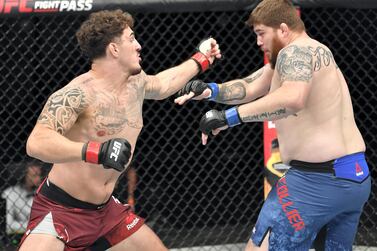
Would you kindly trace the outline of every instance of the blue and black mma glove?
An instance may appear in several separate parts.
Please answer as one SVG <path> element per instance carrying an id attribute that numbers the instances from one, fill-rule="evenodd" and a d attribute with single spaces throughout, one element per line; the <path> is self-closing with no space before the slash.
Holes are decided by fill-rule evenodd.
<path id="1" fill-rule="evenodd" d="M 204 134 L 209 135 L 210 135 L 211 131 L 218 128 L 225 127 L 223 126 L 233 127 L 242 123 L 241 119 L 238 112 L 238 108 L 237 106 L 229 109 L 220 111 L 216 110 L 211 110 L 209 111 L 201 118 L 200 123 L 200 129 Z"/>
<path id="2" fill-rule="evenodd" d="M 208 87 L 211 91 L 211 95 L 206 99 L 212 100 L 214 101 L 218 95 L 219 91 L 219 89 L 218 84 L 214 83 L 205 83 L 204 81 L 197 79 L 199 80 L 194 80 L 190 81 L 178 92 L 177 96 L 182 96 L 191 92 L 195 93 L 194 97 L 201 95 Z"/>
<path id="3" fill-rule="evenodd" d="M 131 154 L 131 146 L 129 142 L 125 139 L 119 138 L 115 138 L 109 140 L 102 143 L 90 141 L 85 144 L 82 149 L 82 160 L 89 163 L 99 164 L 103 164 L 104 168 L 108 169 L 112 168 L 120 172 L 124 170 L 130 158 Z"/>

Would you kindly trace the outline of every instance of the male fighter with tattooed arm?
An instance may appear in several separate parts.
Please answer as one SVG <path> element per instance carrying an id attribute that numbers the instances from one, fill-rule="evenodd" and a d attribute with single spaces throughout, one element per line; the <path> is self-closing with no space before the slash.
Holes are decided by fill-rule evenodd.
<path id="1" fill-rule="evenodd" d="M 84 22 L 76 34 L 81 48 L 92 62 L 90 70 L 74 79 L 67 85 L 50 96 L 27 142 L 27 151 L 29 155 L 54 164 L 48 178 L 40 187 L 34 201 L 29 224 L 20 250 L 46 251 L 59 250 L 123 250 L 146 251 L 167 250 L 161 241 L 150 228 L 143 224 L 143 219 L 135 215 L 129 205 L 123 205 L 111 196 L 118 177 L 126 169 L 134 151 L 137 138 L 143 126 L 142 107 L 144 99 L 163 99 L 175 93 L 200 71 L 205 71 L 215 58 L 221 57 L 219 48 L 215 40 L 211 38 L 203 41 L 199 47 L 199 51 L 188 60 L 177 66 L 154 75 L 146 75 L 141 68 L 140 46 L 133 32 L 133 19 L 130 14 L 119 10 L 94 13 Z"/>
<path id="2" fill-rule="evenodd" d="M 206 113 L 200 121 L 203 143 L 206 145 L 209 133 L 217 134 L 222 130 L 242 123 L 271 120 L 275 121 L 280 145 L 281 155 L 284 162 L 292 167 L 272 190 L 263 206 L 245 250 L 265 250 L 268 245 L 270 250 L 308 250 L 318 231 L 325 225 L 327 232 L 325 250 L 351 250 L 361 212 L 370 192 L 370 180 L 368 168 L 364 155 L 365 143 L 355 122 L 350 95 L 345 78 L 337 65 L 329 48 L 308 36 L 303 23 L 290 0 L 263 0 L 251 13 L 248 22 L 253 28 L 257 36 L 257 43 L 269 58 L 270 63 L 246 79 L 227 82 L 223 84 L 196 82 L 190 82 L 180 91 L 183 95 L 175 101 L 180 104 L 195 96 L 199 99 L 209 95 L 210 99 L 227 104 L 245 104 L 222 111 L 212 110 Z"/>

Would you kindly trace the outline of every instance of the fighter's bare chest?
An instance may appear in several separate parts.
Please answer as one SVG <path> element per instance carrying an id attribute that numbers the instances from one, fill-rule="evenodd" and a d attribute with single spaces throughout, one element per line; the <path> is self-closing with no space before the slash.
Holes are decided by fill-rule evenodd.
<path id="1" fill-rule="evenodd" d="M 96 94 L 96 97 L 94 101 L 90 106 L 88 117 L 88 122 L 95 131 L 94 132 L 98 137 L 116 135 L 118 135 L 130 128 L 141 130 L 143 125 L 142 112 L 143 97 L 141 93 L 135 92 L 126 92 L 121 95 L 117 95 L 107 92 Z"/>

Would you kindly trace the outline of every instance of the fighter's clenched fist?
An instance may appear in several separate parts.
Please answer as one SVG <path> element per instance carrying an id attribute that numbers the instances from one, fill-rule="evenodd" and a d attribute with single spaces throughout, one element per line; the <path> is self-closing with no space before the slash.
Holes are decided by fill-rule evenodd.
<path id="1" fill-rule="evenodd" d="M 204 135 L 203 135 L 202 139 L 204 145 L 206 144 L 207 138 L 210 133 L 218 129 L 221 130 L 221 129 L 225 129 L 228 127 L 232 127 L 237 125 L 241 123 L 241 120 L 237 110 L 237 107 L 233 107 L 229 109 L 224 111 L 212 110 L 209 111 L 201 118 L 200 123 L 200 129 Z M 213 133 L 214 135 L 218 133 Z"/>
<path id="2" fill-rule="evenodd" d="M 131 146 L 126 139 L 118 138 L 114 138 L 116 139 L 111 139 L 102 143 L 91 141 L 83 145 L 82 154 L 82 159 L 87 162 L 97 164 L 103 164 L 104 168 L 112 168 L 120 172 L 124 170 L 130 158 L 131 154 Z"/>
<path id="3" fill-rule="evenodd" d="M 216 58 L 219 59 L 221 58 L 221 52 L 218 45 L 216 40 L 215 39 L 211 37 L 201 41 L 197 47 L 196 50 L 197 52 L 190 58 L 193 60 L 197 63 L 200 70 L 200 72 L 202 72 L 206 71 Z"/>

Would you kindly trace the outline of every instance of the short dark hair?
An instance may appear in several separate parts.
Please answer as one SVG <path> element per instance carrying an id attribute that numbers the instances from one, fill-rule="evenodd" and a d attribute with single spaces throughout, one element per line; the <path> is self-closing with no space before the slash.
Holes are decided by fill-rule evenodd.
<path id="1" fill-rule="evenodd" d="M 286 23 L 290 29 L 300 32 L 305 30 L 305 26 L 303 22 L 299 16 L 295 7 L 290 0 L 262 0 L 251 13 L 246 23 L 251 27 L 258 24 L 262 24 L 271 27 L 275 29 L 279 28 L 281 23 Z"/>
<path id="2" fill-rule="evenodd" d="M 100 57 L 105 56 L 106 50 L 107 45 L 114 40 L 114 38 L 120 37 L 122 34 L 124 29 L 128 27 L 133 28 L 134 22 L 133 18 L 130 14 L 119 9 L 110 11 L 106 10 L 97 12 L 90 14 L 89 19 L 83 22 L 80 28 L 76 33 L 76 37 L 78 41 L 80 47 L 83 53 L 88 56 L 91 61 L 95 59 Z"/>

